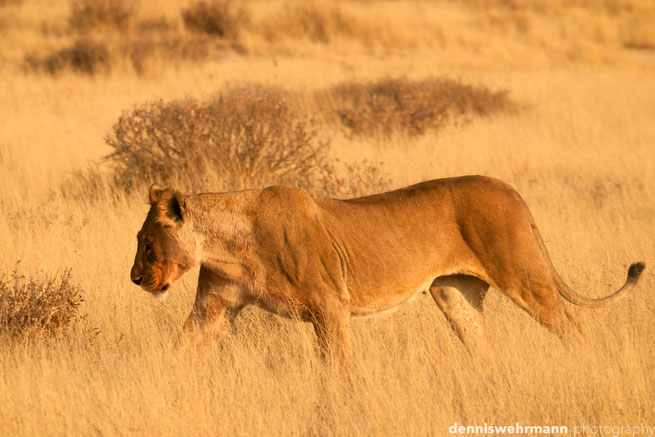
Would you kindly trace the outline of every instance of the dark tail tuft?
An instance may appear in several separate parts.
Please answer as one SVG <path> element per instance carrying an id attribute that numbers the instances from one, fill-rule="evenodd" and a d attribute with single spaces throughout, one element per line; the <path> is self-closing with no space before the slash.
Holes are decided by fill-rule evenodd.
<path id="1" fill-rule="evenodd" d="M 643 262 L 638 262 L 631 265 L 628 271 L 628 275 L 627 282 L 628 282 L 632 283 L 637 281 L 645 268 L 645 263 Z"/>

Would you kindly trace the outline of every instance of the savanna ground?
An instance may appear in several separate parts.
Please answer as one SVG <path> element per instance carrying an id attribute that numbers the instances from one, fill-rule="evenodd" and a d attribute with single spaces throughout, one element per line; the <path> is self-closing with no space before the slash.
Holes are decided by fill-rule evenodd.
<path id="1" fill-rule="evenodd" d="M 304 2 L 288 0 L 203 3 L 160 2 L 1 0 L 0 5 L 0 268 L 0 435 L 447 435 L 452 424 L 481 424 L 655 426 L 655 306 L 653 302 L 655 249 L 655 4 L 648 0 L 376 1 Z M 128 280 L 139 228 L 147 210 L 146 191 L 150 182 L 174 184 L 188 191 L 238 189 L 276 183 L 298 185 L 318 195 L 351 196 L 461 174 L 485 174 L 506 180 L 521 192 L 536 218 L 557 269 L 573 288 L 588 296 L 606 295 L 624 281 L 628 263 L 643 259 L 648 267 L 635 293 L 612 307 L 595 311 L 572 308 L 587 332 L 586 341 L 571 351 L 493 289 L 484 303 L 492 355 L 485 361 L 469 357 L 430 298 L 425 296 L 384 318 L 352 320 L 356 360 L 349 376 L 324 364 L 317 355 L 310 326 L 277 318 L 254 308 L 246 310 L 223 340 L 205 353 L 177 353 L 173 347 L 195 295 L 195 271 L 176 284 L 165 304 L 154 300 Z"/>

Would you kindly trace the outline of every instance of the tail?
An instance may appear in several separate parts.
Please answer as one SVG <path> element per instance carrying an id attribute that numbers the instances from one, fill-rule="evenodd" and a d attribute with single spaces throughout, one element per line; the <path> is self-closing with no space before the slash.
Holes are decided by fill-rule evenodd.
<path id="1" fill-rule="evenodd" d="M 638 262 L 633 264 L 629 267 L 626 281 L 620 289 L 608 296 L 601 298 L 594 299 L 585 297 L 572 290 L 561 278 L 554 268 L 552 270 L 555 283 L 561 296 L 571 303 L 582 307 L 591 308 L 599 308 L 619 300 L 625 296 L 629 290 L 633 288 L 637 283 L 641 274 L 645 268 L 645 262 Z"/>
<path id="2" fill-rule="evenodd" d="M 600 308 L 617 301 L 624 297 L 637 283 L 645 267 L 645 262 L 640 262 L 634 263 L 629 267 L 626 281 L 623 286 L 611 295 L 601 298 L 588 298 L 577 293 L 570 288 L 563 280 L 555 269 L 549 255 L 539 231 L 532 218 L 532 227 L 536 240 L 545 259 L 550 266 L 553 279 L 561 296 L 571 303 L 575 305 L 587 308 Z"/>

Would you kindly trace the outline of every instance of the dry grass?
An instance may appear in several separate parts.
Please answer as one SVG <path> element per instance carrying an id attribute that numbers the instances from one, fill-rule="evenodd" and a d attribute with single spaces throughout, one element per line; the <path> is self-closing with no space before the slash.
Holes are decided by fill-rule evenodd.
<path id="1" fill-rule="evenodd" d="M 357 38 L 358 34 L 362 35 L 367 33 L 366 25 L 354 15 L 339 5 L 323 4 L 319 2 L 309 2 L 289 5 L 275 17 L 264 23 L 263 28 L 268 38 L 279 39 L 285 37 L 308 39 L 315 42 L 328 43 L 337 38 Z"/>
<path id="2" fill-rule="evenodd" d="M 156 71 L 161 62 L 198 62 L 220 58 L 230 52 L 259 54 L 301 52 L 308 46 L 329 44 L 339 52 L 401 55 L 409 50 L 438 54 L 440 64 L 464 58 L 470 66 L 478 68 L 482 59 L 494 57 L 502 63 L 516 67 L 561 63 L 591 62 L 602 64 L 631 58 L 630 50 L 646 51 L 655 46 L 655 33 L 649 24 L 655 17 L 655 7 L 649 0 L 622 0 L 618 2 L 569 2 L 554 0 L 544 3 L 531 0 L 478 2 L 470 0 L 439 5 L 411 2 L 395 5 L 391 2 L 376 2 L 373 15 L 367 2 L 342 2 L 330 4 L 315 1 L 302 3 L 286 2 L 254 2 L 238 3 L 228 0 L 169 3 L 159 15 L 142 6 L 137 7 L 121 0 L 77 1 L 69 4 L 64 0 L 57 0 L 55 11 L 66 10 L 67 26 L 45 19 L 36 22 L 30 18 L 31 4 L 7 7 L 0 18 L 0 26 L 7 41 L 0 54 L 11 58 L 27 53 L 30 59 L 56 59 L 66 54 L 78 34 L 102 36 L 101 42 L 110 48 L 112 69 L 143 72 Z M 24 29 L 29 29 L 30 38 L 21 38 Z M 199 35 L 210 37 L 213 41 L 198 39 Z M 74 63 L 61 63 L 74 69 Z"/>
<path id="3" fill-rule="evenodd" d="M 241 3 L 253 19 L 238 37 L 247 54 L 222 39 L 185 30 L 181 12 L 189 4 L 181 1 L 134 9 L 125 33 L 110 25 L 88 34 L 109 47 L 109 74 L 78 74 L 71 64 L 52 76 L 22 69 L 26 56 L 44 57 L 73 45 L 79 36 L 69 27 L 70 1 L 25 0 L 2 5 L 0 107 L 0 216 L 2 291 L 14 288 L 11 274 L 19 258 L 22 272 L 46 272 L 20 282 L 26 300 L 33 301 L 53 277 L 52 292 L 61 288 L 61 271 L 73 268 L 66 290 L 48 296 L 54 301 L 79 286 L 85 299 L 77 309 L 85 315 L 49 341 L 0 343 L 0 435 L 25 435 L 447 435 L 451 424 L 655 425 L 654 353 L 655 179 L 655 66 L 651 58 L 653 4 L 651 0 L 514 2 L 382 2 L 296 3 L 283 0 Z M 476 173 L 499 177 L 516 186 L 530 207 L 559 272 L 579 293 L 595 297 L 607 294 L 623 280 L 628 263 L 643 259 L 648 266 L 639 285 L 624 302 L 594 312 L 568 306 L 588 332 L 584 343 L 569 350 L 494 289 L 484 303 L 491 355 L 487 361 L 468 356 L 431 300 L 424 296 L 388 317 L 352 320 L 356 363 L 350 376 L 325 366 L 318 357 L 310 325 L 283 320 L 255 308 L 246 309 L 224 340 L 203 353 L 178 353 L 173 346 L 193 301 L 197 272 L 187 273 L 162 305 L 130 283 L 129 274 L 136 246 L 134 237 L 148 209 L 144 187 L 132 191 L 114 183 L 117 169 L 97 172 L 103 157 L 121 148 L 140 153 L 137 159 L 120 157 L 140 185 L 155 175 L 198 178 L 173 167 L 187 162 L 184 154 L 165 161 L 166 173 L 150 167 L 158 138 L 175 147 L 188 140 L 195 155 L 217 161 L 205 188 L 219 189 L 219 168 L 228 184 L 258 184 L 271 175 L 267 162 L 250 176 L 233 153 L 205 142 L 201 128 L 220 140 L 227 130 L 238 138 L 258 139 L 272 147 L 251 156 L 270 157 L 268 150 L 287 150 L 275 141 L 280 138 L 327 156 L 338 171 L 319 190 L 336 183 L 375 190 L 376 181 L 391 179 L 395 188 L 430 178 Z M 343 83 L 373 85 L 390 77 L 406 77 L 406 84 L 423 83 L 431 78 L 451 78 L 489 90 L 503 90 L 528 110 L 511 113 L 501 110 L 491 117 L 468 115 L 469 123 L 448 124 L 416 136 L 401 128 L 384 135 L 352 135 L 338 123 L 312 125 L 311 114 L 330 114 L 330 103 L 314 97 Z M 233 90 L 251 90 L 254 82 L 264 90 L 278 89 L 291 105 L 277 113 L 274 96 L 250 118 L 245 99 L 227 100 Z M 280 12 L 309 7 L 326 37 L 316 38 L 292 18 L 275 28 Z M 196 37 L 206 41 L 208 53 L 189 61 L 185 54 Z M 72 185 L 70 174 L 90 169 L 85 184 Z M 284 173 L 291 183 L 307 184 L 306 174 Z M 278 131 L 272 139 L 252 126 L 253 122 Z M 307 141 L 294 143 L 294 132 L 302 123 Z M 101 333 L 90 343 L 86 326 L 97 327 Z M 639 41 L 640 50 L 625 49 L 624 41 Z M 324 13 L 336 8 L 345 24 Z M 142 60 L 140 70 L 133 66 L 131 56 Z M 117 141 L 115 149 L 105 142 L 107 135 Z M 235 142 L 246 150 L 256 142 Z"/>
<path id="4" fill-rule="evenodd" d="M 148 31 L 141 34 L 136 38 L 125 41 L 118 47 L 116 51 L 126 57 L 130 66 L 139 74 L 156 73 L 160 60 L 165 59 L 176 64 L 188 62 L 195 63 L 211 59 L 216 53 L 224 50 L 225 46 L 212 40 L 205 36 L 184 37 L 173 32 L 152 32 Z"/>
<path id="5" fill-rule="evenodd" d="M 531 0 L 463 0 L 466 4 L 479 12 L 482 20 L 503 33 L 518 34 L 538 44 L 561 50 L 570 59 L 594 59 L 601 60 L 606 56 L 608 47 L 642 48 L 655 46 L 655 29 L 647 24 L 655 18 L 655 9 L 653 3 L 639 0 L 610 0 L 606 1 L 580 0 L 573 1 L 553 0 L 546 2 Z M 555 41 L 552 32 L 555 28 L 563 41 Z M 604 45 L 606 50 L 599 50 L 598 45 Z"/>
<path id="6" fill-rule="evenodd" d="M 98 28 L 103 28 L 111 30 L 125 31 L 128 27 L 131 19 L 134 13 L 133 7 L 130 3 L 123 0 L 74 0 L 71 4 L 71 10 L 69 20 L 69 27 L 75 31 L 81 32 L 98 31 Z"/>

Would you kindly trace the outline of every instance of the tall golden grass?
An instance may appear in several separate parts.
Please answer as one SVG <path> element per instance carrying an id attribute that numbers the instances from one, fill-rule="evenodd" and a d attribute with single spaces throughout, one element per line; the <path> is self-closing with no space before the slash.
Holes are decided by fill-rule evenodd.
<path id="1" fill-rule="evenodd" d="M 169 2 L 157 11 L 142 2 L 119 26 L 104 24 L 91 32 L 72 25 L 71 14 L 90 2 L 0 1 L 0 274 L 11 274 L 18 259 L 24 276 L 55 275 L 71 268 L 70 286 L 84 298 L 71 328 L 50 341 L 0 343 L 0 435 L 226 435 L 448 435 L 453 424 L 589 425 L 655 425 L 655 328 L 652 267 L 655 263 L 655 83 L 653 3 L 647 0 L 592 1 L 424 2 L 342 1 L 331 4 L 285 0 L 243 2 L 249 22 L 229 37 L 203 35 L 184 26 L 183 12 L 195 3 Z M 114 150 L 105 140 L 121 116 L 149 102 L 207 101 L 233 88 L 254 83 L 294 93 L 299 114 L 317 114 L 323 106 L 314 96 L 345 83 L 367 83 L 393 77 L 412 83 L 438 77 L 508 94 L 519 107 L 412 135 L 400 129 L 356 136 L 336 123 L 322 123 L 318 135 L 329 140 L 329 157 L 345 164 L 380 161 L 392 188 L 431 178 L 478 173 L 502 178 L 520 190 L 533 212 L 558 271 L 579 292 L 592 297 L 605 295 L 622 282 L 630 261 L 646 260 L 647 268 L 636 292 L 612 307 L 595 311 L 571 308 L 586 330 L 586 341 L 569 349 L 494 290 L 484 304 L 491 352 L 486 360 L 468 355 L 430 299 L 425 297 L 384 318 L 353 319 L 355 362 L 349 375 L 321 363 L 310 327 L 249 308 L 237 320 L 234 331 L 202 353 L 178 353 L 173 347 L 194 296 L 195 272 L 188 273 L 173 289 L 170 298 L 162 305 L 130 283 L 129 272 L 136 247 L 135 235 L 147 211 L 146 191 L 125 192 L 121 187 L 75 176 L 105 171 L 102 158 Z M 65 65 L 54 73 L 30 67 L 28 59 L 45 59 L 85 37 L 107 47 L 107 68 L 86 72 Z M 203 51 L 192 56 L 180 46 L 201 39 Z"/>

